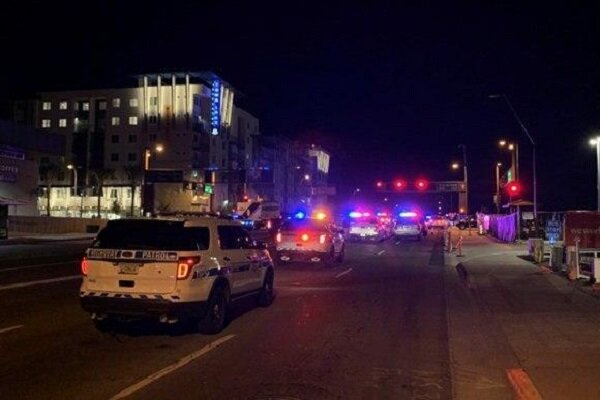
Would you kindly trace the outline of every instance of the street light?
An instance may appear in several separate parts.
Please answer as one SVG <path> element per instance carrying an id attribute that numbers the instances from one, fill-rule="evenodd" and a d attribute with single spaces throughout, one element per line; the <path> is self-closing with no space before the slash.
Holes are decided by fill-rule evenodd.
<path id="1" fill-rule="evenodd" d="M 74 179 L 73 190 L 74 196 L 78 196 L 78 190 L 77 192 L 78 186 L 78 173 L 77 168 L 76 166 L 72 164 L 68 164 L 66 169 L 72 170 Z M 81 194 L 80 207 L 80 218 L 82 217 L 83 203 L 83 193 Z"/>
<path id="2" fill-rule="evenodd" d="M 152 150 L 148 145 L 144 149 L 143 163 L 144 170 L 142 176 L 141 201 L 142 215 L 146 214 L 147 208 L 154 208 L 152 207 L 146 207 L 145 203 L 147 199 L 146 193 L 147 187 L 147 178 L 146 176 L 149 169 L 149 162 L 152 155 L 152 151 L 159 153 L 163 152 L 164 148 L 162 144 L 155 144 Z"/>
<path id="3" fill-rule="evenodd" d="M 500 214 L 500 168 L 502 165 L 502 163 L 498 162 L 496 164 L 496 197 L 495 202 L 496 204 L 497 214 Z"/>
<path id="4" fill-rule="evenodd" d="M 458 170 L 460 167 L 459 163 L 453 163 L 452 162 L 451 167 L 453 170 Z"/>
<path id="5" fill-rule="evenodd" d="M 590 145 L 591 145 L 596 147 L 597 169 L 597 211 L 599 211 L 600 213 L 600 135 L 595 138 L 590 140 Z"/>
<path id="6" fill-rule="evenodd" d="M 465 207 L 463 212 L 468 214 L 469 207 L 468 204 L 468 175 L 467 164 L 466 145 L 462 144 L 459 144 L 457 148 L 462 149 L 463 155 L 463 173 L 464 171 L 463 177 L 465 188 L 465 198 L 464 205 Z M 460 209 L 460 204 L 459 207 Z"/>
<path id="7" fill-rule="evenodd" d="M 354 197 L 356 194 L 360 192 L 360 188 L 356 188 L 353 192 L 352 196 Z"/>
<path id="8" fill-rule="evenodd" d="M 518 182 L 519 178 L 519 156 L 518 143 L 517 141 L 508 143 L 506 140 L 499 140 L 499 146 L 503 148 L 506 147 L 511 153 L 511 157 L 512 175 L 513 173 L 512 179 Z"/>
<path id="9" fill-rule="evenodd" d="M 494 94 L 487 96 L 491 99 L 499 98 L 503 98 L 510 109 L 512 111 L 513 115 L 519 124 L 523 132 L 528 138 L 532 145 L 532 153 L 533 175 L 533 184 L 534 206 L 534 218 L 537 224 L 537 186 L 536 163 L 536 149 L 535 142 L 529 133 L 527 129 L 519 117 L 511 103 L 508 98 L 505 94 Z"/>

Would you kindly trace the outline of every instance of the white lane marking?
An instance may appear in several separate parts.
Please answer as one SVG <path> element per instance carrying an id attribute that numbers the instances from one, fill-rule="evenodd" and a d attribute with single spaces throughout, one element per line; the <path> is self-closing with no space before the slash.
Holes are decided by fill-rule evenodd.
<path id="1" fill-rule="evenodd" d="M 0 334 L 4 333 L 21 328 L 24 326 L 22 325 L 14 325 L 16 326 L 12 326 L 5 328 L 0 329 Z"/>
<path id="2" fill-rule="evenodd" d="M 184 366 L 214 349 L 236 336 L 232 334 L 216 340 L 210 343 L 201 349 L 182 358 L 178 361 L 150 375 L 141 381 L 123 390 L 109 400 L 115 400 L 124 398 L 128 396 L 170 373 Z"/>
<path id="3" fill-rule="evenodd" d="M 74 275 L 70 276 L 48 279 L 40 280 L 24 282 L 14 283 L 15 284 L 0 285 L 0 291 L 5 290 L 21 288 L 26 287 L 43 284 L 59 282 L 73 280 L 77 279 L 81 279 L 81 275 Z"/>
<path id="4" fill-rule="evenodd" d="M 381 254 L 385 253 L 385 250 L 382 250 L 377 253 L 375 254 L 378 256 L 383 255 Z"/>
<path id="5" fill-rule="evenodd" d="M 400 241 L 396 241 L 395 244 L 396 245 L 400 244 Z"/>
<path id="6" fill-rule="evenodd" d="M 0 273 L 3 272 L 13 271 L 26 269 L 57 265 L 78 263 L 78 260 L 71 260 L 69 261 L 59 262 L 49 263 L 39 264 L 35 264 L 17 267 L 13 267 L 0 269 Z"/>
<path id="7" fill-rule="evenodd" d="M 335 276 L 336 279 L 341 277 L 349 273 L 353 270 L 352 267 L 340 273 Z"/>

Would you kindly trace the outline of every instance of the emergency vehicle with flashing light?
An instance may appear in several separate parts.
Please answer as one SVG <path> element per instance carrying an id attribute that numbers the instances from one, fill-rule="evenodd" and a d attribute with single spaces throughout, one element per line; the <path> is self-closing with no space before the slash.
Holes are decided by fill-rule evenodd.
<path id="1" fill-rule="evenodd" d="M 83 278 L 80 290 L 80 299 L 83 309 L 89 313 L 99 330 L 109 329 L 113 320 L 126 321 L 145 318 L 152 318 L 164 323 L 173 323 L 186 320 L 194 322 L 200 331 L 209 334 L 219 332 L 224 326 L 229 305 L 237 298 L 255 294 L 258 306 L 269 306 L 273 299 L 274 268 L 272 260 L 264 244 L 253 242 L 239 223 L 225 219 L 210 217 L 191 218 L 126 219 L 112 220 L 98 234 L 81 263 Z"/>
<path id="2" fill-rule="evenodd" d="M 394 237 L 398 240 L 408 238 L 412 238 L 420 241 L 426 233 L 427 231 L 418 213 L 413 211 L 405 211 L 399 213 L 394 228 Z"/>
<path id="3" fill-rule="evenodd" d="M 348 241 L 358 242 L 363 241 L 381 242 L 387 238 L 386 230 L 384 226 L 376 215 L 374 215 L 370 212 L 364 212 L 354 211 L 349 213 L 350 220 L 347 235 Z"/>
<path id="4" fill-rule="evenodd" d="M 300 212 L 295 214 L 295 218 L 292 218 L 284 222 L 276 235 L 276 259 L 281 262 L 304 261 L 330 263 L 334 261 L 342 262 L 345 255 L 345 249 L 343 231 L 326 218 L 306 218 L 304 213 Z"/>

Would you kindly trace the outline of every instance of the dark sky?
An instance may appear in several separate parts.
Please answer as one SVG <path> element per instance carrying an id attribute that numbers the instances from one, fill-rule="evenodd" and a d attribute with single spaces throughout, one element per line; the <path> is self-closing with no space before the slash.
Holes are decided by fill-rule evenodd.
<path id="1" fill-rule="evenodd" d="M 50 2 L 20 2 L 18 6 L 3 6 L 1 31 L 3 54 L 0 94 L 4 100 L 28 91 L 114 86 L 130 82 L 128 76 L 142 72 L 193 70 L 213 70 L 246 94 L 244 105 L 261 119 L 263 134 L 288 136 L 326 145 L 333 153 L 333 178 L 343 194 L 357 187 L 370 188 L 376 179 L 411 178 L 422 175 L 432 180 L 462 179 L 449 171 L 449 162 L 462 159 L 457 144 L 467 144 L 472 208 L 490 203 L 495 186 L 494 166 L 497 159 L 509 163 L 508 154 L 498 151 L 494 141 L 503 136 L 513 136 L 521 142 L 521 177 L 526 190 L 531 193 L 531 147 L 504 102 L 487 98 L 490 93 L 506 93 L 537 143 L 539 199 L 544 210 L 596 208 L 596 159 L 587 139 L 600 124 L 600 45 L 600 17 L 591 1 L 588 6 L 566 2 L 561 5 L 501 5 L 461 7 L 444 2 L 422 6 L 383 6 L 378 2 L 356 8 L 349 2 L 246 2 L 246 6 L 222 1 L 150 2 L 70 3 L 60 7 Z"/>

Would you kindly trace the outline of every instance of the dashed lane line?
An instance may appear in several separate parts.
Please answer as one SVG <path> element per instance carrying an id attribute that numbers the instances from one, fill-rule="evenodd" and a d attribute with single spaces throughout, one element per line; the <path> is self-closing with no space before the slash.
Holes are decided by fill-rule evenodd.
<path id="1" fill-rule="evenodd" d="M 335 277 L 337 279 L 349 273 L 354 269 L 352 268 L 350 268 L 342 272 L 337 274 Z"/>
<path id="2" fill-rule="evenodd" d="M 0 285 L 0 291 L 27 287 L 37 285 L 52 283 L 81 279 L 81 275 L 73 275 L 64 277 L 63 277 L 32 281 L 15 283 L 11 284 L 4 285 Z"/>
<path id="3" fill-rule="evenodd" d="M 34 268 L 44 267 L 49 266 L 60 265 L 69 264 L 73 264 L 78 262 L 78 260 L 68 260 L 70 261 L 56 262 L 50 263 L 36 264 L 14 267 L 0 269 L 0 273 L 5 272 L 15 271 Z"/>
<path id="4" fill-rule="evenodd" d="M 23 325 L 14 325 L 16 326 L 12 326 L 5 328 L 1 328 L 0 330 L 0 334 L 8 332 L 14 330 L 19 329 L 23 327 Z"/>
<path id="5" fill-rule="evenodd" d="M 381 254 L 385 253 L 385 250 L 382 250 L 377 253 L 375 254 L 378 256 L 383 255 Z"/>
<path id="6" fill-rule="evenodd" d="M 146 378 L 123 390 L 109 400 L 122 399 L 131 395 L 132 394 L 156 381 L 166 375 L 184 366 L 198 358 L 215 349 L 222 344 L 236 336 L 231 334 L 213 341 L 201 349 L 182 358 L 178 361 L 150 375 Z"/>

